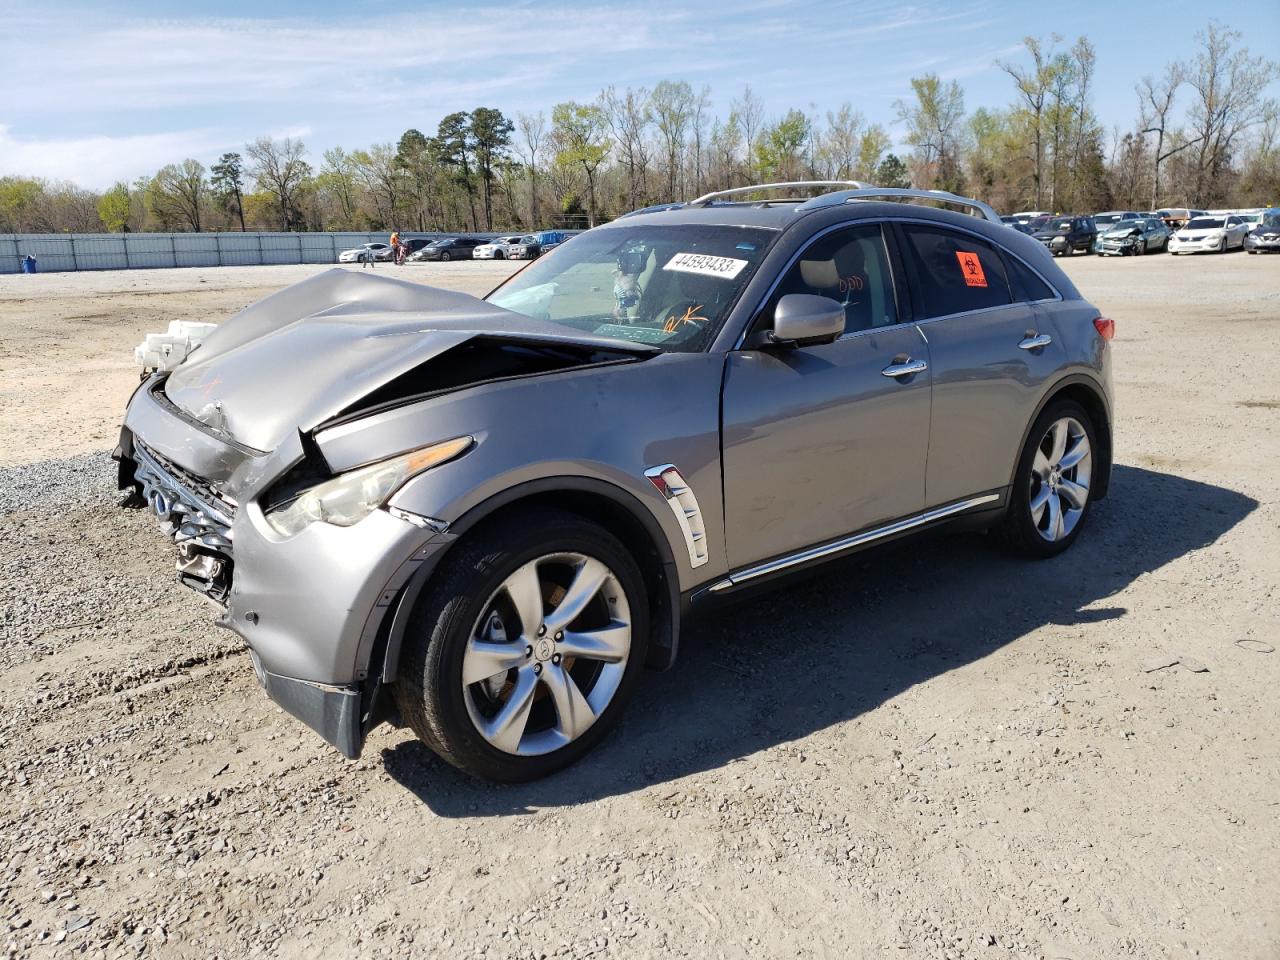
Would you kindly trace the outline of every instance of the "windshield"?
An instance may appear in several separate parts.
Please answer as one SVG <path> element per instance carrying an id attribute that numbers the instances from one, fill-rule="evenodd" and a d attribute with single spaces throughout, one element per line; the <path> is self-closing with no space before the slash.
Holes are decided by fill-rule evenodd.
<path id="1" fill-rule="evenodd" d="M 696 352 L 708 346 L 777 234 L 774 230 L 715 225 L 686 224 L 665 226 L 614 227 L 588 231 L 558 246 L 554 253 L 536 261 L 486 298 L 495 305 L 535 318 L 585 332 L 659 347 L 666 351 Z"/>
<path id="2" fill-rule="evenodd" d="M 1094 217 L 1095 223 L 1102 225 L 1105 224 L 1113 224 L 1117 222 L 1121 219 L 1121 214 L 1117 213 L 1110 213 L 1108 214 L 1101 214 Z"/>
<path id="3" fill-rule="evenodd" d="M 1049 223 L 1048 228 L 1053 231 L 1065 233 L 1071 230 L 1073 222 L 1072 218 L 1056 218 Z"/>
<path id="4" fill-rule="evenodd" d="M 1224 218 L 1208 218 L 1202 217 L 1190 220 L 1186 226 L 1189 229 L 1221 229 L 1225 224 Z"/>

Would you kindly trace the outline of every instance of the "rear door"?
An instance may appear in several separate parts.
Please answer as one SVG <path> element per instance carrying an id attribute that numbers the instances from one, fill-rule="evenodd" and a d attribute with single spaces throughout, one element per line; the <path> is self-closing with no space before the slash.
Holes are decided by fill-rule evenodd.
<path id="1" fill-rule="evenodd" d="M 933 377 L 933 399 L 926 483 L 926 505 L 932 507 L 1007 486 L 1026 430 L 1046 383 L 1063 364 L 1065 355 L 1033 301 L 1057 296 L 1028 265 L 1009 255 L 1009 266 L 994 244 L 974 234 L 940 225 L 905 222 L 897 225 L 919 325 L 928 340 Z"/>
<path id="2" fill-rule="evenodd" d="M 910 319 L 905 302 L 900 307 L 881 225 L 865 224 L 838 229 L 812 242 L 785 274 L 756 321 L 754 331 L 769 330 L 776 301 L 789 292 L 828 296 L 846 306 L 845 334 L 832 343 L 794 348 L 767 347 L 734 351 L 727 358 L 722 407 L 727 554 L 734 568 L 781 556 L 914 513 L 922 508 L 930 406 L 929 348 Z"/>

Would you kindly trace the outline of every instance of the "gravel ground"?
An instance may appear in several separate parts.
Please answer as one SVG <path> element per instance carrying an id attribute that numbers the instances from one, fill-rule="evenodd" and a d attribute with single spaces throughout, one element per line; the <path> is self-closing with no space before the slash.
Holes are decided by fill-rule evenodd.
<path id="1" fill-rule="evenodd" d="M 117 510 L 109 448 L 132 385 L 131 347 L 170 319 L 218 319 L 316 268 L 262 267 L 0 277 L 0 942 L 12 956 L 167 957 L 589 957 L 1216 958 L 1274 960 L 1280 953 L 1280 515 L 1274 477 L 1280 454 L 1280 261 L 1237 255 L 1066 263 L 1077 283 L 1117 324 L 1118 455 L 1112 494 L 1069 554 L 1041 565 L 1013 562 L 964 534 L 900 542 L 706 619 L 689 634 L 677 671 L 648 676 L 623 725 L 577 768 L 532 786 L 496 787 L 465 780 L 400 730 L 377 730 L 360 762 L 345 761 L 263 697 L 237 638 L 211 628 L 212 610 L 173 581 L 169 549 L 146 514 Z M 406 267 L 396 274 L 482 293 L 508 271 L 503 263 Z"/>

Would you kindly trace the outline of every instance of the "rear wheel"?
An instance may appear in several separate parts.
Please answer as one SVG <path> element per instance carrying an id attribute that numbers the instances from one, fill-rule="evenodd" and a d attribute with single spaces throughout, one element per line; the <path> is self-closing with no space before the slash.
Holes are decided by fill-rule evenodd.
<path id="1" fill-rule="evenodd" d="M 1073 543 L 1084 523 L 1091 504 L 1091 485 L 1096 445 L 1094 428 L 1088 413 L 1078 404 L 1066 399 L 1052 402 L 1035 421 L 1021 456 L 1010 494 L 1010 501 L 1004 519 L 996 532 L 1000 540 L 1015 553 L 1032 558 L 1047 558 L 1062 552 Z"/>
<path id="2" fill-rule="evenodd" d="M 627 549 L 606 530 L 567 512 L 540 510 L 504 518 L 504 523 L 477 531 L 446 560 L 447 568 L 419 601 L 411 620 L 395 696 L 404 718 L 417 735 L 445 760 L 472 775 L 496 781 L 515 782 L 539 778 L 569 765 L 594 747 L 619 717 L 638 680 L 648 643 L 647 603 L 642 576 Z"/>

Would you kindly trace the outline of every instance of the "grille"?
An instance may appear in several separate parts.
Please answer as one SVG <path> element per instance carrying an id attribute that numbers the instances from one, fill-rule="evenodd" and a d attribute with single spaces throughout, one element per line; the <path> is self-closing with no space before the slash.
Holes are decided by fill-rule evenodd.
<path id="1" fill-rule="evenodd" d="M 213 484 L 175 464 L 135 438 L 136 445 L 158 464 L 176 481 L 197 498 L 224 515 L 229 520 L 234 520 L 237 512 L 237 503 L 217 489 Z"/>

